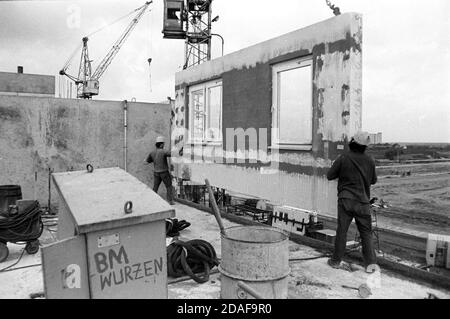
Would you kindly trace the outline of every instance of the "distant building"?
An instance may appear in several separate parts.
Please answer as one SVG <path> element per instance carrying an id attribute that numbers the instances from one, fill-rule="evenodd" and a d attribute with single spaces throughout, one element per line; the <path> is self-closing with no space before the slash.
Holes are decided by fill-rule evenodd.
<path id="1" fill-rule="evenodd" d="M 0 95 L 30 96 L 55 97 L 55 77 L 47 75 L 27 74 L 23 74 L 23 67 L 19 66 L 17 73 L 4 72 L 0 72 Z"/>
<path id="2" fill-rule="evenodd" d="M 380 144 L 384 143 L 382 141 L 382 134 L 380 131 L 379 133 L 369 134 L 371 144 Z"/>

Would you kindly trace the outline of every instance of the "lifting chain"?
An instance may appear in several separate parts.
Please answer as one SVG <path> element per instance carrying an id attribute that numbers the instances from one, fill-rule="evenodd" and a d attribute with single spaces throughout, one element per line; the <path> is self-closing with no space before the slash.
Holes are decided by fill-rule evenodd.
<path id="1" fill-rule="evenodd" d="M 341 8 L 337 7 L 328 0 L 326 0 L 326 3 L 329 8 L 333 10 L 334 15 L 337 16 L 341 14 L 340 9 Z"/>

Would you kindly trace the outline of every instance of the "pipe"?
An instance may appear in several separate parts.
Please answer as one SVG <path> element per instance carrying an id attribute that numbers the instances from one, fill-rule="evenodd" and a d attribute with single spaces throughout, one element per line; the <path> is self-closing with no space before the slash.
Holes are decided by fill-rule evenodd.
<path id="1" fill-rule="evenodd" d="M 123 155 L 124 157 L 124 170 L 127 171 L 127 131 L 128 123 L 127 125 L 128 117 L 127 113 L 128 109 L 128 104 L 127 100 L 124 100 L 124 109 L 123 107 L 124 113 L 124 147 L 123 145 L 124 151 Z"/>
<path id="2" fill-rule="evenodd" d="M 211 33 L 211 36 L 216 36 L 220 38 L 222 42 L 222 57 L 224 54 L 224 38 L 220 35 L 215 33 Z"/>
<path id="3" fill-rule="evenodd" d="M 190 280 L 192 280 L 192 277 L 188 276 L 185 276 L 177 278 L 168 280 L 168 283 L 166 284 L 170 285 L 173 284 Z M 219 270 L 217 269 L 212 269 L 209 274 L 211 275 L 219 273 Z"/>
<path id="4" fill-rule="evenodd" d="M 252 296 L 256 299 L 264 299 L 264 297 L 258 292 L 251 287 L 244 283 L 245 282 L 239 281 L 238 280 L 237 284 L 239 288 L 240 288 Z"/>
<path id="5" fill-rule="evenodd" d="M 49 167 L 48 178 L 48 213 L 51 214 L 52 214 L 51 209 L 51 177 L 52 171 L 51 167 Z"/>
<path id="6" fill-rule="evenodd" d="M 37 191 L 36 189 L 37 185 L 36 187 L 37 183 L 37 171 L 35 171 L 34 174 L 34 200 L 37 200 Z"/>
<path id="7" fill-rule="evenodd" d="M 220 229 L 221 234 L 225 236 L 227 236 L 226 231 L 223 224 L 221 217 L 220 212 L 215 199 L 214 194 L 211 187 L 208 179 L 205 179 L 205 183 L 208 191 L 209 193 L 209 198 L 213 211 L 215 217 Z"/>

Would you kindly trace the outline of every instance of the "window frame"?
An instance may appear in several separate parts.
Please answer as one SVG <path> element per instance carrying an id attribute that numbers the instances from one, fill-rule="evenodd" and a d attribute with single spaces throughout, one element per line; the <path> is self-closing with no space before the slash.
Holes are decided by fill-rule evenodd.
<path id="1" fill-rule="evenodd" d="M 313 108 L 313 60 L 311 55 L 306 57 L 298 58 L 291 60 L 282 62 L 272 65 L 272 123 L 271 144 L 270 148 L 274 149 L 297 150 L 308 151 L 312 150 L 313 130 L 313 115 L 314 117 Z M 310 142 L 306 143 L 289 143 L 284 141 L 280 141 L 279 134 L 280 136 L 280 127 L 279 123 L 280 119 L 279 94 L 280 89 L 279 77 L 279 73 L 304 67 L 310 67 L 311 73 L 310 83 L 311 87 L 310 92 L 311 92 L 310 101 L 311 102 L 310 109 L 310 119 L 311 127 Z"/>
<path id="2" fill-rule="evenodd" d="M 190 126 L 188 142 L 189 144 L 216 145 L 223 145 L 223 135 L 222 131 L 223 125 L 223 90 L 222 79 L 218 79 L 211 81 L 202 83 L 191 86 L 188 88 L 189 96 L 189 120 Z M 220 136 L 216 139 L 212 139 L 207 137 L 207 131 L 210 127 L 211 118 L 210 116 L 211 112 L 210 97 L 209 90 L 216 87 L 220 87 L 220 107 L 219 111 L 220 117 L 220 126 L 219 130 Z M 202 140 L 196 139 L 194 137 L 194 126 L 195 121 L 194 117 L 195 109 L 193 103 L 194 92 L 202 91 L 203 95 L 203 99 L 205 114 L 203 136 Z"/>

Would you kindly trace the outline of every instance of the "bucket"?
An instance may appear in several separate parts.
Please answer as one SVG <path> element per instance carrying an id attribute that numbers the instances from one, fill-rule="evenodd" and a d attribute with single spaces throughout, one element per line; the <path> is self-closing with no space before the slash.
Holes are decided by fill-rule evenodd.
<path id="1" fill-rule="evenodd" d="M 0 212 L 8 212 L 8 209 L 10 205 L 16 205 L 16 201 L 22 199 L 22 195 L 21 188 L 19 185 L 0 185 Z"/>
<path id="2" fill-rule="evenodd" d="M 220 297 L 223 299 L 253 299 L 254 295 L 247 293 L 251 290 L 256 291 L 261 298 L 270 299 L 287 299 L 288 295 L 288 276 L 290 272 L 289 263 L 288 235 L 281 230 L 275 228 L 258 226 L 239 226 L 226 229 L 226 236 L 222 234 L 221 241 L 221 252 L 222 256 L 219 268 L 221 275 L 221 292 Z M 251 289 L 242 289 L 242 283 Z"/>

